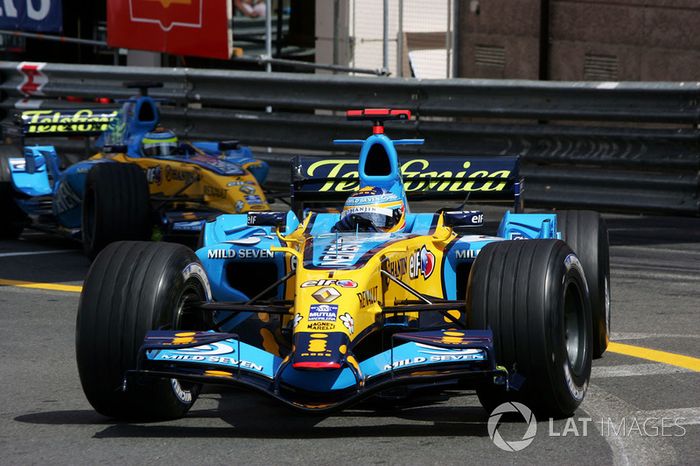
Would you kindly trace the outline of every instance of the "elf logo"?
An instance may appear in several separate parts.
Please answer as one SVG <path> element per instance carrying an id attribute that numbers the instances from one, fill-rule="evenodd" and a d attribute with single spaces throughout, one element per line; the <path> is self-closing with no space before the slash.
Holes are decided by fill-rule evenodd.
<path id="1" fill-rule="evenodd" d="M 422 275 L 425 280 L 430 277 L 435 267 L 435 257 L 433 253 L 428 250 L 424 245 L 420 250 L 414 251 L 409 258 L 409 275 L 411 279 L 415 279 Z"/>
<path id="2" fill-rule="evenodd" d="M 356 282 L 352 280 L 346 279 L 341 279 L 337 280 L 333 279 L 322 279 L 318 280 L 310 280 L 306 281 L 301 284 L 301 288 L 316 287 L 337 286 L 343 288 L 355 288 L 358 286 Z"/>

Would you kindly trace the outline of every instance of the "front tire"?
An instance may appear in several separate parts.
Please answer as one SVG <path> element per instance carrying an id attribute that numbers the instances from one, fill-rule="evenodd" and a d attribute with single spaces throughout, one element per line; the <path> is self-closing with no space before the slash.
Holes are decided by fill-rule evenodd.
<path id="1" fill-rule="evenodd" d="M 151 233 L 149 188 L 143 171 L 137 165 L 118 163 L 100 163 L 91 168 L 87 176 L 82 208 L 82 237 L 84 252 L 90 259 L 94 259 L 101 250 L 111 242 L 123 240 L 150 240 Z"/>
<path id="2" fill-rule="evenodd" d="M 591 310 L 593 326 L 593 359 L 600 358 L 608 347 L 609 339 L 611 310 L 610 301 L 610 271 L 608 230 L 605 222 L 598 212 L 570 210 L 557 212 L 557 225 L 562 234 L 562 238 L 574 251 L 580 260 L 586 275 L 591 301 Z"/>
<path id="3" fill-rule="evenodd" d="M 480 252 L 472 267 L 468 285 L 467 306 L 469 327 L 475 329 L 492 329 L 496 362 L 506 368 L 510 374 L 516 372 L 525 379 L 520 391 L 506 391 L 503 387 L 489 383 L 477 387 L 477 393 L 483 406 L 490 411 L 503 402 L 516 400 L 524 403 L 541 416 L 571 416 L 583 399 L 591 375 L 591 328 L 590 305 L 584 273 L 577 257 L 562 240 L 529 240 L 525 241 L 501 241 L 488 244 Z"/>
<path id="4" fill-rule="evenodd" d="M 211 298 L 209 284 L 198 260 L 191 250 L 181 245 L 166 243 L 132 242 L 117 242 L 106 247 L 94 261 L 83 286 L 77 317 L 76 350 L 79 375 L 86 397 L 96 411 L 106 416 L 121 419 L 159 420 L 181 418 L 191 408 L 199 392 L 199 385 L 181 383 L 175 379 L 131 378 L 124 392 L 122 388 L 126 371 L 137 368 L 137 359 L 147 331 L 157 329 L 205 330 L 208 326 L 201 314 L 188 311 L 186 303 L 190 301 L 205 301 Z"/>

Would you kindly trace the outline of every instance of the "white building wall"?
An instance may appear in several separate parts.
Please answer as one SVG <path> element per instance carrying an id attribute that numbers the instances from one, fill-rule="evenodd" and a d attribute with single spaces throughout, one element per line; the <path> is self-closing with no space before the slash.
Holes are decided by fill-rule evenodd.
<path id="1" fill-rule="evenodd" d="M 351 54 L 351 66 L 374 69 L 383 68 L 383 0 L 350 0 L 350 12 L 349 32 L 354 45 Z M 440 32 L 445 33 L 449 31 L 448 10 L 451 0 L 403 0 L 403 32 Z M 410 54 L 419 78 L 447 78 L 447 55 L 446 48 L 438 50 L 415 51 Z M 399 58 L 397 52 L 399 5 L 400 0 L 389 0 L 389 43 L 388 66 L 392 76 L 399 76 L 398 69 Z"/>

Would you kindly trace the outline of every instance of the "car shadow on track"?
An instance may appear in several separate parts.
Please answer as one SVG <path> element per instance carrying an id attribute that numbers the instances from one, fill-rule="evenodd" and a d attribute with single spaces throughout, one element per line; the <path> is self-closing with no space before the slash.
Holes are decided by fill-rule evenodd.
<path id="1" fill-rule="evenodd" d="M 275 402 L 247 392 L 225 391 L 218 403 L 218 409 L 193 409 L 184 419 L 165 422 L 143 423 L 114 422 L 90 410 L 49 411 L 18 416 L 15 421 L 31 424 L 105 426 L 104 430 L 94 433 L 95 438 L 256 438 L 283 439 L 321 439 L 326 438 L 460 436 L 484 437 L 488 435 L 486 427 L 488 414 L 479 406 L 458 406 L 441 404 L 446 397 L 438 395 L 421 397 L 399 407 L 378 409 L 369 402 L 346 410 L 323 416 L 300 413 L 284 407 Z M 224 421 L 229 426 L 221 426 L 217 419 Z"/>

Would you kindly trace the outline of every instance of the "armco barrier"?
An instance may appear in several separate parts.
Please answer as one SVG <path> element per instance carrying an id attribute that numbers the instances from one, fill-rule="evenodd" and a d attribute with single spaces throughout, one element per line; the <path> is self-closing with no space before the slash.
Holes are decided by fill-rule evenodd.
<path id="1" fill-rule="evenodd" d="M 152 90 L 152 95 L 170 100 L 172 105 L 163 106 L 163 122 L 189 138 L 238 139 L 252 145 L 290 149 L 295 152 L 336 150 L 329 141 L 338 137 L 364 137 L 368 131 L 366 126 L 348 122 L 336 111 L 352 108 L 373 107 L 409 108 L 416 114 L 415 122 L 386 125 L 392 137 L 425 137 L 426 145 L 409 148 L 427 157 L 431 155 L 521 155 L 526 182 L 526 201 L 532 206 L 580 207 L 631 212 L 651 212 L 698 215 L 700 184 L 700 83 L 577 83 L 462 79 L 442 80 L 354 77 L 331 75 L 243 72 L 238 71 L 47 64 L 41 66 L 11 62 L 0 62 L 2 78 L 0 107 L 9 116 L 28 94 L 32 105 L 47 108 L 66 105 L 65 96 L 126 98 L 134 92 L 121 86 L 126 81 L 162 81 L 165 87 Z M 277 155 L 273 162 L 283 163 Z"/>

